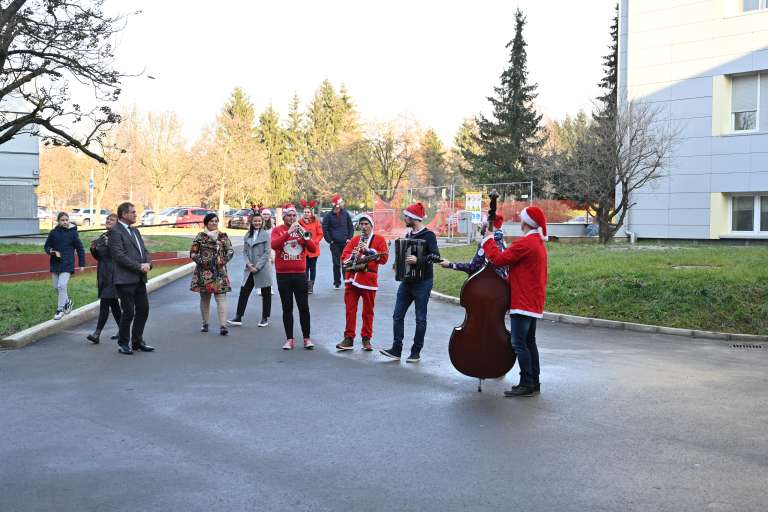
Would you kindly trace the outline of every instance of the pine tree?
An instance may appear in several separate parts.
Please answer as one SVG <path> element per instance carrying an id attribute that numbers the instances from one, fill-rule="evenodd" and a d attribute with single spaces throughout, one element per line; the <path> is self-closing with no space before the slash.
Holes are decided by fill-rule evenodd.
<path id="1" fill-rule="evenodd" d="M 442 186 L 448 181 L 448 172 L 443 145 L 438 135 L 434 130 L 430 128 L 424 134 L 421 141 L 421 156 L 424 163 L 425 172 L 429 185 L 434 186 Z"/>
<path id="2" fill-rule="evenodd" d="M 595 120 L 600 121 L 614 122 L 618 105 L 618 56 L 619 6 L 616 4 L 614 19 L 610 29 L 611 39 L 611 43 L 609 46 L 609 53 L 603 56 L 603 61 L 604 75 L 598 85 L 605 92 L 597 99 L 600 104 L 597 111 L 594 115 Z"/>
<path id="3" fill-rule="evenodd" d="M 270 105 L 260 116 L 256 131 L 258 140 L 265 152 L 273 194 L 272 201 L 279 204 L 290 200 L 294 187 L 294 174 L 290 166 L 291 155 L 286 131 L 281 127 L 278 113 Z"/>
<path id="4" fill-rule="evenodd" d="M 496 96 L 488 98 L 493 108 L 493 119 L 488 119 L 481 114 L 477 119 L 479 132 L 477 138 L 480 148 L 479 152 L 468 150 L 462 152 L 464 157 L 472 165 L 468 175 L 472 180 L 485 182 L 518 181 L 526 178 L 525 166 L 533 152 L 543 144 L 544 140 L 540 124 L 542 116 L 536 112 L 533 102 L 537 96 L 536 89 L 537 85 L 528 83 L 526 43 L 523 36 L 526 18 L 519 8 L 515 14 L 515 37 L 506 46 L 510 51 L 509 67 L 502 73 L 500 86 L 494 88 Z"/>

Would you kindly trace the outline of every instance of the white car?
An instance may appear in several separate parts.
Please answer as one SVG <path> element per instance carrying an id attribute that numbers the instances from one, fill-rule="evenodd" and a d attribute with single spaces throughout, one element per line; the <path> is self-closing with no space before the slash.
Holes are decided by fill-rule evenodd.
<path id="1" fill-rule="evenodd" d="M 73 224 L 79 226 L 90 226 L 95 224 L 97 215 L 94 208 L 93 213 L 90 208 L 74 208 L 69 214 L 69 221 Z M 106 221 L 106 217 L 111 213 L 109 210 L 101 208 L 100 213 L 100 224 L 104 225 Z"/>

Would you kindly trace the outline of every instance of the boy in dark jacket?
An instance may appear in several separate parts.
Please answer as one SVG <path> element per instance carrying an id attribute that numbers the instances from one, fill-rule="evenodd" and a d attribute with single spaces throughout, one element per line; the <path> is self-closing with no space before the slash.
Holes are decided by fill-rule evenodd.
<path id="1" fill-rule="evenodd" d="M 74 255 L 77 251 L 80 269 L 83 270 L 86 264 L 84 247 L 78 235 L 76 226 L 70 226 L 68 214 L 64 212 L 60 212 L 57 217 L 57 226 L 50 231 L 44 246 L 45 252 L 50 255 L 50 269 L 53 287 L 58 293 L 57 309 L 53 320 L 60 320 L 64 314 L 69 314 L 73 308 L 74 302 L 68 296 L 68 282 L 71 275 L 75 272 Z"/>
<path id="2" fill-rule="evenodd" d="M 339 290 L 341 283 L 341 255 L 347 243 L 354 235 L 354 227 L 350 215 L 347 210 L 343 208 L 343 199 L 337 194 L 331 199 L 333 206 L 333 210 L 325 215 L 322 222 L 323 237 L 330 246 L 333 265 L 333 283 L 335 288 Z"/>

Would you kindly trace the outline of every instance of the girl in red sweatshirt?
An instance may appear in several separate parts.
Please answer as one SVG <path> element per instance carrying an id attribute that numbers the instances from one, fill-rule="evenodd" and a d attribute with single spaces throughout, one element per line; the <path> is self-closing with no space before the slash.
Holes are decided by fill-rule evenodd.
<path id="1" fill-rule="evenodd" d="M 287 341 L 283 346 L 283 350 L 292 350 L 295 346 L 293 334 L 293 304 L 294 296 L 299 312 L 299 316 L 305 349 L 313 349 L 314 345 L 310 338 L 310 314 L 308 300 L 308 285 L 306 275 L 306 257 L 307 251 L 314 251 L 318 248 L 312 238 L 306 239 L 300 235 L 296 208 L 291 204 L 287 204 L 282 209 L 283 225 L 273 228 L 271 236 L 271 246 L 275 253 L 275 263 L 276 279 L 283 310 L 283 320 Z"/>

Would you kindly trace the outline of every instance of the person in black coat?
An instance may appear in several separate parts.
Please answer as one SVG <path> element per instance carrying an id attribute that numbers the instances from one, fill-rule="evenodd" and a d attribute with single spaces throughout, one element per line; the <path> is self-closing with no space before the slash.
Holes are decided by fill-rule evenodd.
<path id="1" fill-rule="evenodd" d="M 88 340 L 95 344 L 99 343 L 100 335 L 108 319 L 110 311 L 119 327 L 121 317 L 121 313 L 116 289 L 113 282 L 114 265 L 109 250 L 109 233 L 116 223 L 118 217 L 114 214 L 109 214 L 105 221 L 106 231 L 91 242 L 90 252 L 97 261 L 97 276 L 98 296 L 100 300 L 100 311 L 95 331 L 87 336 Z M 117 339 L 116 335 L 111 339 Z"/>
<path id="2" fill-rule="evenodd" d="M 113 280 L 121 305 L 121 317 L 118 341 L 120 354 L 132 354 L 135 349 L 144 352 L 151 352 L 155 349 L 144 342 L 143 333 L 149 312 L 149 305 L 146 287 L 147 275 L 151 267 L 151 259 L 139 231 L 131 226 L 136 222 L 137 214 L 133 203 L 125 202 L 118 206 L 117 214 L 118 222 L 110 232 L 108 244 L 110 255 L 114 263 Z"/>
<path id="3" fill-rule="evenodd" d="M 343 201 L 339 195 L 335 195 L 331 200 L 334 207 L 332 211 L 325 214 L 322 221 L 323 237 L 330 246 L 333 265 L 333 283 L 335 288 L 339 290 L 341 283 L 341 255 L 348 241 L 352 239 L 354 235 L 354 228 L 351 217 L 347 210 L 343 208 Z"/>
<path id="4" fill-rule="evenodd" d="M 85 266 L 85 252 L 75 225 L 70 226 L 68 214 L 64 212 L 60 212 L 57 217 L 57 226 L 50 231 L 44 245 L 45 252 L 50 255 L 50 269 L 53 287 L 58 293 L 57 309 L 53 320 L 60 320 L 65 314 L 69 314 L 73 308 L 74 302 L 68 295 L 68 283 L 71 276 L 75 271 L 75 264 L 74 255 L 77 251 L 80 269 L 83 270 Z"/>

